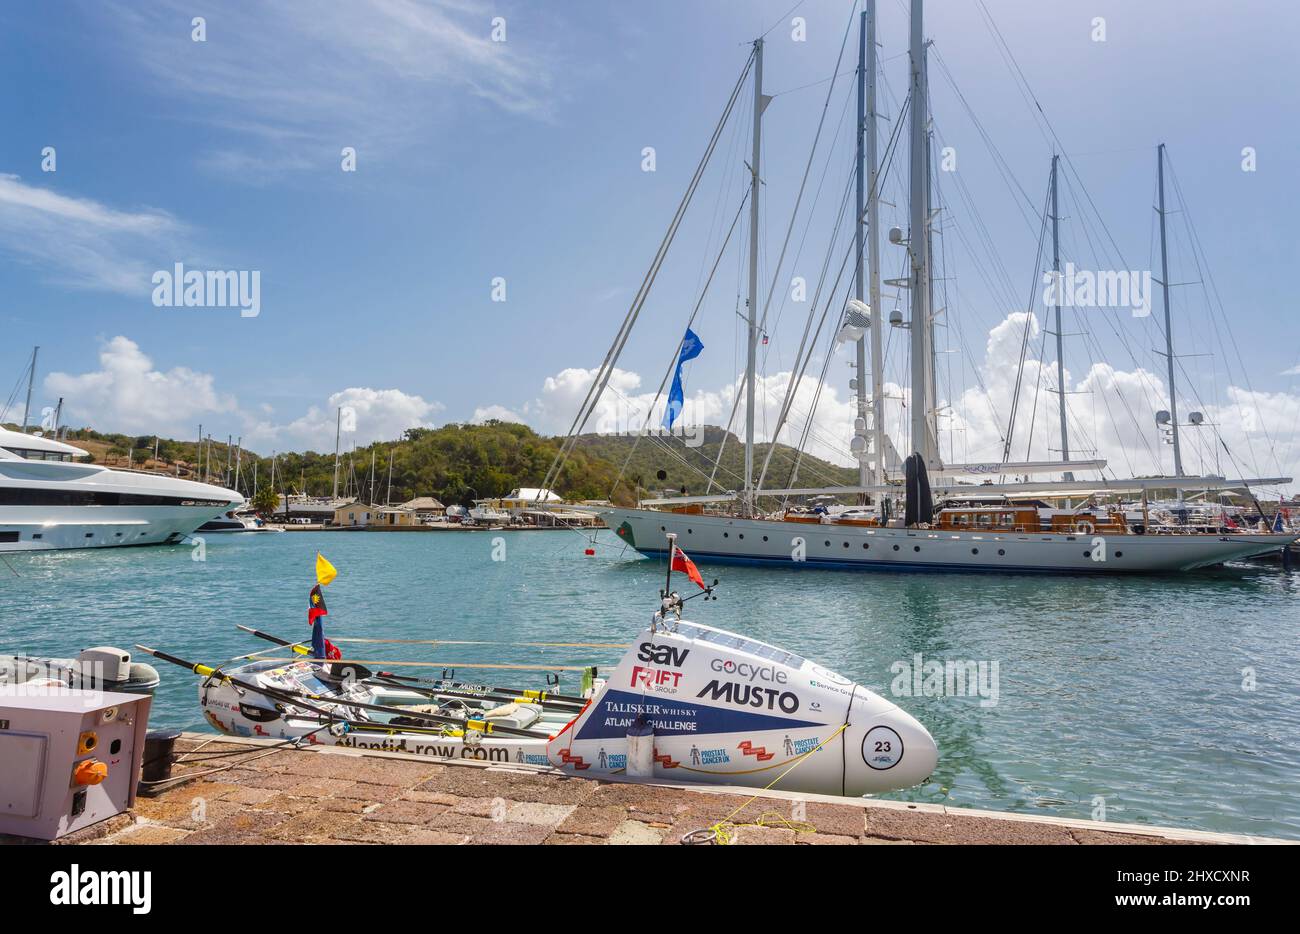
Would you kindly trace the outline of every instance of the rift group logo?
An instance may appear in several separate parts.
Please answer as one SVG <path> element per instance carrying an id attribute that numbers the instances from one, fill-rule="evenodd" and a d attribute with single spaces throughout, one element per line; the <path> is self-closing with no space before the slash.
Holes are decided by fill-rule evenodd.
<path id="1" fill-rule="evenodd" d="M 56 871 L 51 876 L 50 903 L 57 906 L 130 906 L 135 915 L 149 914 L 151 910 L 152 871 L 84 871 L 74 862 L 67 871 Z"/>
<path id="2" fill-rule="evenodd" d="M 683 673 L 679 671 L 673 671 L 640 666 L 633 666 L 631 677 L 631 687 L 644 689 L 653 692 L 667 694 L 676 694 L 678 690 Z"/>

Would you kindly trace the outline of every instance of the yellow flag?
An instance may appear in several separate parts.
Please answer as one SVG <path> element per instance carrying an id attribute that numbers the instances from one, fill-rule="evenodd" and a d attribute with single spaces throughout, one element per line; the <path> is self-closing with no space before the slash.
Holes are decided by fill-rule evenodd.
<path id="1" fill-rule="evenodd" d="M 316 576 L 319 585 L 328 585 L 337 575 L 337 570 L 333 565 L 318 552 L 316 559 Z"/>

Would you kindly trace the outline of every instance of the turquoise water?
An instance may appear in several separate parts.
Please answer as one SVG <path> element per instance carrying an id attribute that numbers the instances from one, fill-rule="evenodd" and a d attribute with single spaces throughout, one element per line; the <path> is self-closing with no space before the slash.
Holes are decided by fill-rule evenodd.
<path id="1" fill-rule="evenodd" d="M 895 697 L 930 729 L 940 746 L 940 762 L 932 783 L 890 797 L 1087 819 L 1103 798 L 1106 819 L 1300 838 L 1300 600 L 1300 574 L 1244 565 L 1184 577 L 1115 579 L 840 572 L 714 567 L 701 563 L 703 573 L 723 579 L 718 602 L 692 602 L 690 617 L 788 647 L 891 697 L 895 663 L 923 660 L 998 662 L 998 699 L 992 707 L 971 696 Z M 584 540 L 574 533 L 296 533 L 208 538 L 201 563 L 189 546 L 8 556 L 0 568 L 0 651 L 69 654 L 87 645 L 146 643 L 207 664 L 268 646 L 234 628 L 238 622 L 295 638 L 307 638 L 305 612 L 317 548 L 341 571 L 327 591 L 330 635 L 413 639 L 623 642 L 655 609 L 663 565 L 639 558 L 606 532 L 594 557 L 583 556 Z M 347 647 L 348 656 L 370 659 L 571 664 L 614 662 L 610 652 L 465 646 L 368 645 Z M 152 725 L 201 728 L 193 675 L 159 662 L 165 680 L 157 695 Z M 497 681 L 542 686 L 541 672 L 495 676 Z M 1255 691 L 1242 689 L 1245 668 L 1254 670 Z"/>

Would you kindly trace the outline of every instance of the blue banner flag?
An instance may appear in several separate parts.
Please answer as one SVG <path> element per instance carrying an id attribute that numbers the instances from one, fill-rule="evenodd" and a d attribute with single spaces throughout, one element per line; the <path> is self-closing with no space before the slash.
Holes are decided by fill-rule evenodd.
<path id="1" fill-rule="evenodd" d="M 695 333 L 688 328 L 684 336 L 662 423 L 665 429 L 671 430 L 684 405 L 684 393 L 682 381 L 682 365 L 699 355 L 703 349 L 703 344 Z"/>

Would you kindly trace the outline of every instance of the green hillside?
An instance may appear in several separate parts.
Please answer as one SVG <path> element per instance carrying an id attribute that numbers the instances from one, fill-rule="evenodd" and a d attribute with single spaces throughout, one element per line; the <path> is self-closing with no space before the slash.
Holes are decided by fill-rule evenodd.
<path id="1" fill-rule="evenodd" d="M 368 500 L 400 502 L 418 496 L 433 495 L 448 505 L 503 495 L 518 487 L 540 486 L 563 439 L 540 436 L 525 425 L 491 421 L 484 424 L 450 424 L 434 429 L 409 429 L 401 439 L 377 443 L 342 454 L 338 493 Z M 737 436 L 709 426 L 694 445 L 681 437 L 580 435 L 555 487 L 557 492 L 570 500 L 609 499 L 628 505 L 639 496 L 659 496 L 666 490 L 701 495 L 709 490 L 707 480 L 721 445 L 723 453 L 712 492 L 738 489 L 742 484 L 744 448 Z M 251 497 L 255 477 L 260 488 L 271 482 L 271 459 L 245 449 L 237 455 L 222 441 L 201 447 L 197 442 L 109 433 L 83 428 L 68 431 L 66 440 L 89 450 L 94 461 L 115 466 L 127 466 L 233 485 L 238 463 L 238 490 Z M 335 453 L 309 451 L 277 454 L 274 485 L 277 491 L 327 497 L 334 489 Z M 854 472 L 805 455 L 800 466 L 798 485 L 853 484 Z M 796 451 L 780 443 L 774 452 L 765 486 L 778 488 L 789 482 Z M 756 445 L 755 470 L 760 469 L 769 445 Z M 372 452 L 374 457 L 373 495 L 371 489 Z"/>

